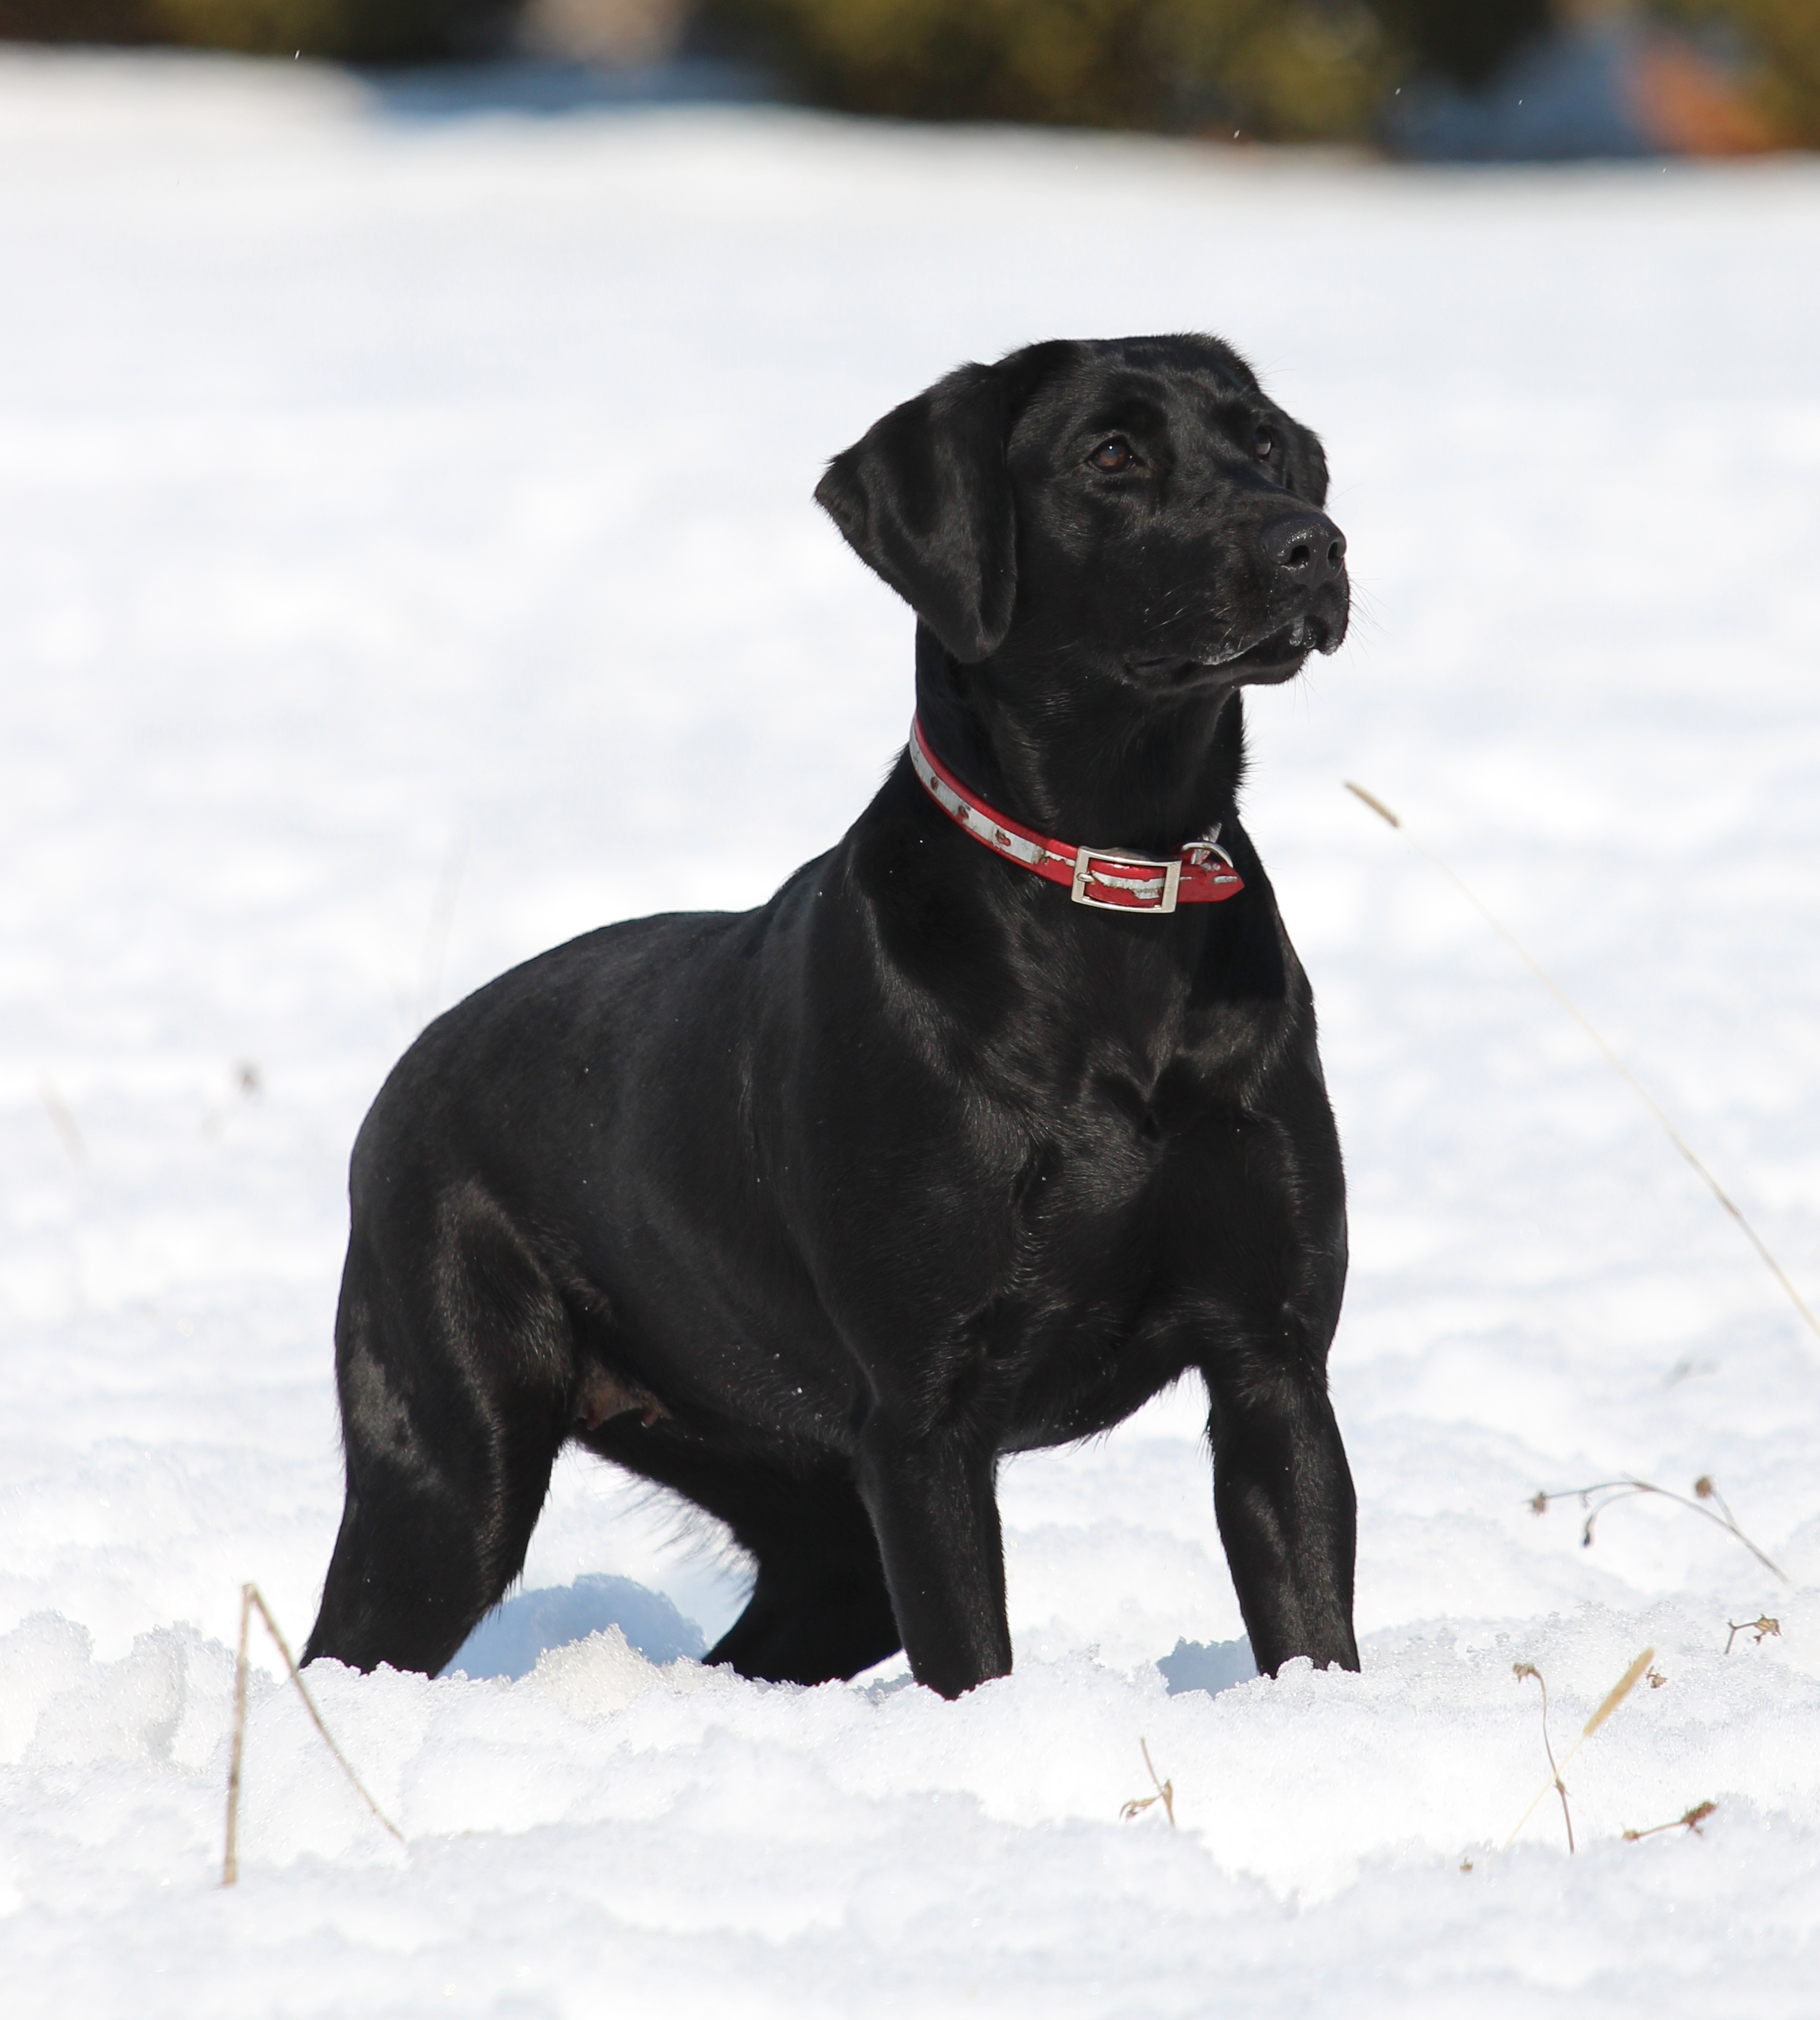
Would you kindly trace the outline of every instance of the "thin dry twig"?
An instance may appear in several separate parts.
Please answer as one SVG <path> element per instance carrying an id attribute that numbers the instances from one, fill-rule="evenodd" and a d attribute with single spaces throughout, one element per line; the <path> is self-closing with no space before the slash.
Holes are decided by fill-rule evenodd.
<path id="1" fill-rule="evenodd" d="M 1763 1565 L 1785 1585 L 1790 1582 L 1788 1575 L 1745 1533 L 1709 1475 L 1703 1475 L 1694 1483 L 1694 1499 L 1634 1477 L 1597 1483 L 1571 1489 L 1538 1491 L 1528 1503 L 1533 1513 L 1540 1516 L 1553 1501 L 1576 1499 L 1589 1510 L 1582 1528 L 1582 1548 L 1592 1546 L 1595 1524 L 1604 1510 L 1615 1502 L 1639 1495 L 1653 1495 L 1665 1499 L 1716 1524 L 1742 1544 Z M 1590 1498 L 1597 1494 L 1605 1497 L 1594 1505 Z"/>
<path id="2" fill-rule="evenodd" d="M 249 1582 L 242 1587 L 242 1604 L 237 1659 L 225 1833 L 222 1887 L 231 1887 L 237 1880 L 238 1809 L 242 1780 L 248 1666 L 248 1642 L 251 1611 L 256 1608 L 317 1730 L 343 1771 L 379 1823 L 402 1845 L 405 1841 L 401 1832 L 381 1811 L 329 1731 L 303 1680 L 289 1645 L 256 1585 Z"/>
<path id="3" fill-rule="evenodd" d="M 238 1815 L 243 1755 L 248 1668 L 248 1648 L 252 1590 L 251 1584 L 243 1584 L 234 1691 L 232 1728 L 227 1801 L 222 1887 L 230 1887 L 237 1883 Z"/>
<path id="4" fill-rule="evenodd" d="M 1779 1619 L 1761 1614 L 1756 1619 L 1742 1623 L 1727 1622 L 1730 1631 L 1724 1652 L 1728 1655 L 1739 1633 L 1753 1633 L 1754 1644 L 1760 1645 L 1768 1635 L 1781 1638 Z"/>
<path id="5" fill-rule="evenodd" d="M 1696 1835 L 1702 1835 L 1701 1826 L 1702 1822 L 1715 1812 L 1717 1806 L 1713 1800 L 1705 1800 L 1692 1807 L 1677 1819 L 1643 1829 L 1626 1829 L 1622 1834 L 1626 1841 L 1634 1842 L 1658 1833 L 1685 1828 Z"/>
<path id="6" fill-rule="evenodd" d="M 1343 781 L 1346 789 L 1400 834 L 1415 851 L 1450 881 L 1572 1017 L 1637 1096 L 1723 1208 L 1736 1223 L 1775 1277 L 1817 1340 L 1820 1342 L 1820 1321 L 1756 1229 L 1680 1133 L 1664 1110 L 1584 1013 L 1528 950 L 1449 864 L 1419 840 L 1384 803 L 1352 781 Z"/>
<path id="7" fill-rule="evenodd" d="M 1531 1664 L 1520 1662 L 1513 1666 L 1518 1680 L 1532 1675 L 1543 1689 L 1543 1735 L 1551 1768 L 1551 1778 L 1542 1786 L 1517 1822 L 1502 1848 L 1506 1851 L 1536 1808 L 1552 1788 L 1560 1793 L 1564 1816 L 1568 1815 L 1567 1793 L 1563 1779 L 1564 1771 L 1585 1743 L 1624 1702 L 1644 1674 L 1655 1655 L 1652 1646 L 1639 1655 L 1586 1722 L 1580 1737 L 1557 1765 L 1549 1740 L 1546 1722 L 1546 1690 L 1539 1671 Z M 1567 1818 L 1570 1852 L 1575 1850 L 1570 1815 Z"/>
<path id="8" fill-rule="evenodd" d="M 1548 1705 L 1546 1681 L 1537 1667 L 1531 1663 L 1520 1662 L 1513 1666 L 1513 1673 L 1519 1681 L 1530 1677 L 1537 1681 L 1541 1691 L 1542 1734 L 1553 1786 L 1560 1798 L 1570 1855 L 1575 1852 L 1575 1847 L 1568 1792 L 1554 1758 L 1547 1723 Z"/>
<path id="9" fill-rule="evenodd" d="M 1157 1792 L 1153 1797 L 1131 1800 L 1122 1804 L 1119 1814 L 1121 1820 L 1130 1820 L 1161 1802 L 1163 1805 L 1171 1827 L 1175 1828 L 1172 1781 L 1159 1780 L 1148 1752 L 1147 1741 L 1140 1737 L 1140 1744 L 1146 1768 Z"/>

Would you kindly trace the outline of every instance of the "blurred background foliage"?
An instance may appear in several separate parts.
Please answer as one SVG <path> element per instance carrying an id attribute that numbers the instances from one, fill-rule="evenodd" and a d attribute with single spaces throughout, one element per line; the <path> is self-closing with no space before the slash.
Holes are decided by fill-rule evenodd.
<path id="1" fill-rule="evenodd" d="M 742 27 L 812 96 L 833 105 L 924 119 L 1017 119 L 1076 125 L 1235 128 L 1287 140 L 1364 135 L 1400 54 L 1379 16 L 1360 0 L 716 0 L 719 17 Z"/>
<path id="2" fill-rule="evenodd" d="M 296 54 L 380 65 L 489 53 L 509 36 L 516 7 L 512 0 L 0 0 L 0 39 L 138 45 L 162 43 L 288 56 Z"/>
<path id="3" fill-rule="evenodd" d="M 1397 36 L 1406 56 L 1470 88 L 1483 85 L 1499 71 L 1517 49 L 1548 30 L 1553 16 L 1549 0 L 1377 0 L 1377 11 Z"/>
<path id="4" fill-rule="evenodd" d="M 1384 110 L 1400 88 L 1426 82 L 1467 93 L 1481 92 L 1549 37 L 1619 20 L 1641 32 L 1631 88 L 1672 145 L 1726 152 L 1777 142 L 1820 145 L 1820 0 L 0 0 L 0 38 L 100 42 L 166 42 L 385 65 L 525 51 L 601 62 L 648 62 L 688 44 L 755 60 L 801 96 L 842 109 L 920 118 L 1004 120 L 1239 135 L 1262 140 L 1358 141 L 1382 135 Z"/>
<path id="5" fill-rule="evenodd" d="M 1371 135 L 1389 96 L 1414 79 L 1438 79 L 1461 91 L 1478 91 L 1552 32 L 1617 19 L 1693 31 L 1693 43 L 1673 45 L 1662 62 L 1647 50 L 1637 89 L 1700 96 L 1689 67 L 1710 57 L 1708 79 L 1735 74 L 1741 97 L 1759 114 L 1760 140 L 1820 144 L 1820 0 L 707 0 L 711 16 L 743 32 L 810 97 L 848 109 L 924 118 L 991 118 L 1218 133 L 1230 129 L 1260 140 L 1357 141 Z M 1730 137 L 1738 144 L 1749 119 L 1738 118 Z"/>
<path id="6" fill-rule="evenodd" d="M 1501 56 L 1520 37 L 1502 31 L 1506 15 L 1526 20 L 1541 0 L 1484 0 L 1469 8 L 1437 0 L 713 0 L 718 16 L 743 26 L 816 98 L 855 109 L 927 118 L 979 118 L 1100 125 L 1237 129 L 1259 138 L 1346 139 L 1365 136 L 1382 96 L 1423 53 L 1419 35 L 1427 17 L 1466 13 L 1493 24 L 1464 37 L 1466 45 L 1489 42 Z M 1438 40 L 1448 51 L 1459 37 L 1450 19 Z"/>

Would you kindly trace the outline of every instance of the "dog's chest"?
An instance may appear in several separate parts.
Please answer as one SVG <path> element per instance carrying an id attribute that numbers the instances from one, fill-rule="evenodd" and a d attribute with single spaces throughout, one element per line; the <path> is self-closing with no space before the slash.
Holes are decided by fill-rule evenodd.
<path id="1" fill-rule="evenodd" d="M 1015 1179 L 997 1280 L 969 1323 L 966 1346 L 983 1358 L 987 1387 L 999 1397 L 1008 1448 L 1059 1441 L 1109 1427 L 1182 1371 L 1188 1357 L 1186 1318 L 1217 1295 L 1213 1250 L 1197 1235 L 1196 1200 L 1230 1182 L 1251 1127 L 1219 1080 L 1201 1072 L 1193 1059 L 1179 1059 L 1148 1077 L 1105 1070 L 1071 1103 L 1059 1105 Z"/>
<path id="2" fill-rule="evenodd" d="M 1058 1032 L 1043 1066 L 1004 1092 L 1023 1116 L 1030 1147 L 1015 1189 L 1024 1238 L 1040 1243 L 1051 1230 L 1077 1228 L 1083 1220 L 1128 1216 L 1172 1179 L 1184 1180 L 1207 1161 L 1230 1154 L 1233 1133 L 1259 1096 L 1291 1019 L 1283 1002 L 1224 1003 L 1212 1011 L 1193 1012 L 1178 996 L 1163 1012 L 1143 1019 L 1108 1019 L 1083 1041 L 1077 1031 Z"/>

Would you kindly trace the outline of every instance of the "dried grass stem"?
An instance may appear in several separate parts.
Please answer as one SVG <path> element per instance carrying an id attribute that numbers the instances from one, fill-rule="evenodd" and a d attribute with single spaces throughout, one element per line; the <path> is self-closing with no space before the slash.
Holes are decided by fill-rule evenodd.
<path id="1" fill-rule="evenodd" d="M 1684 1139 L 1662 1107 L 1584 1013 L 1523 944 L 1448 863 L 1419 840 L 1383 802 L 1350 780 L 1343 782 L 1347 790 L 1403 835 L 1411 846 L 1448 880 L 1507 944 L 1578 1025 L 1636 1095 L 1723 1208 L 1736 1223 L 1785 1292 L 1817 1341 L 1820 1341 L 1820 1321 L 1756 1229 L 1720 1184 L 1716 1176 Z"/>
<path id="2" fill-rule="evenodd" d="M 355 1772 L 328 1729 L 301 1676 L 289 1647 L 256 1584 L 243 1583 L 235 1675 L 222 1879 L 223 1887 L 234 1886 L 238 1876 L 238 1814 L 242 1776 L 249 1629 L 252 1611 L 256 1608 L 282 1656 L 289 1677 L 322 1740 L 375 1818 L 401 1845 L 405 1841 L 401 1830 L 384 1815 Z"/>
<path id="3" fill-rule="evenodd" d="M 1702 1835 L 1702 1822 L 1715 1812 L 1718 1804 L 1709 1799 L 1691 1807 L 1678 1818 L 1643 1829 L 1626 1829 L 1622 1835 L 1626 1842 L 1636 1842 L 1652 1835 L 1684 1828 L 1697 1835 Z"/>
<path id="4" fill-rule="evenodd" d="M 1547 1728 L 1547 1696 L 1546 1684 L 1538 1669 L 1527 1662 L 1513 1665 L 1513 1673 L 1519 1680 L 1533 1677 L 1542 1692 L 1543 1738 L 1551 1771 L 1550 1778 L 1537 1793 L 1506 1839 L 1502 1849 L 1507 1851 L 1536 1807 L 1553 1789 L 1559 1793 L 1565 1818 L 1570 1854 L 1575 1849 L 1567 1791 L 1563 1778 L 1565 1770 L 1584 1744 L 1626 1699 L 1647 1670 L 1656 1652 L 1652 1646 L 1640 1653 L 1586 1722 L 1579 1738 L 1557 1764 Z"/>
<path id="5" fill-rule="evenodd" d="M 1130 1820 L 1161 1802 L 1172 1829 L 1175 1827 L 1176 1821 L 1174 1815 L 1172 1782 L 1159 1779 L 1148 1752 L 1147 1740 L 1140 1737 L 1140 1745 L 1146 1768 L 1157 1793 L 1150 1797 L 1132 1799 L 1122 1804 L 1119 1813 L 1121 1820 Z"/>
<path id="6" fill-rule="evenodd" d="M 1553 1501 L 1574 1498 L 1590 1509 L 1582 1528 L 1582 1547 L 1590 1547 L 1595 1524 L 1600 1513 L 1615 1502 L 1638 1495 L 1653 1495 L 1665 1499 L 1717 1524 L 1743 1545 L 1763 1565 L 1785 1585 L 1791 1582 L 1787 1574 L 1745 1533 L 1709 1475 L 1703 1475 L 1694 1483 L 1694 1499 L 1635 1477 L 1596 1483 L 1571 1489 L 1538 1491 L 1528 1503 L 1534 1513 L 1542 1514 Z M 1593 1506 L 1589 1502 L 1594 1494 L 1606 1497 Z"/>

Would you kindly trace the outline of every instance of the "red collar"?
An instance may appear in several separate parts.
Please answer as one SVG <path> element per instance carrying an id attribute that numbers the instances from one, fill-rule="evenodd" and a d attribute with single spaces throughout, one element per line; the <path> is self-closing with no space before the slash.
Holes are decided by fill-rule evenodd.
<path id="1" fill-rule="evenodd" d="M 913 718 L 909 749 L 911 761 L 922 784 L 943 812 L 986 847 L 1054 883 L 1069 886 L 1073 902 L 1095 908 L 1169 914 L 1179 905 L 1215 903 L 1237 895 L 1244 888 L 1228 854 L 1218 843 L 1219 827 L 1186 844 L 1172 859 L 1150 859 L 1123 851 L 1070 846 L 1021 826 L 973 795 L 930 750 L 917 718 Z"/>

